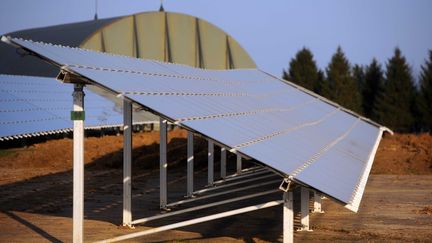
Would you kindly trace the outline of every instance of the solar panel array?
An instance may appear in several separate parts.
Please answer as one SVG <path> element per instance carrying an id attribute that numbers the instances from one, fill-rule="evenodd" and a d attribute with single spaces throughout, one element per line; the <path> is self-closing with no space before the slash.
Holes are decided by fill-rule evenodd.
<path id="1" fill-rule="evenodd" d="M 0 141 L 18 138 L 60 133 L 72 131 L 72 122 L 70 119 L 70 112 L 72 108 L 72 97 L 73 87 L 64 85 L 53 78 L 26 76 L 0 75 Z M 118 126 L 122 125 L 123 120 L 121 106 L 85 88 L 86 128 L 91 129 Z"/>
<path id="2" fill-rule="evenodd" d="M 71 48 L 10 38 L 3 40 L 38 54 L 43 58 L 52 61 L 66 71 L 74 73 L 89 80 L 96 85 L 111 91 L 155 112 L 182 126 L 199 133 L 237 152 L 266 164 L 285 177 L 289 177 L 296 182 L 309 186 L 345 204 L 347 208 L 357 212 L 378 144 L 384 128 L 312 93 L 256 69 L 230 70 L 226 71 L 204 70 L 185 66 L 105 54 L 75 48 Z"/>

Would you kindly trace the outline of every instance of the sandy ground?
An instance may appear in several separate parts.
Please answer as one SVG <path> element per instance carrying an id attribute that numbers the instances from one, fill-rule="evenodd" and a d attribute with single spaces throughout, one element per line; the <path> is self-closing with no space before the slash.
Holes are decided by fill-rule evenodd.
<path id="1" fill-rule="evenodd" d="M 368 185 L 358 214 L 351 213 L 340 205 L 328 200 L 323 201 L 324 214 L 311 214 L 311 222 L 314 232 L 295 232 L 295 239 L 304 242 L 330 241 L 343 242 L 362 241 L 389 242 L 432 242 L 432 135 L 398 135 L 385 137 L 380 146 Z M 71 172 L 72 160 L 71 153 L 72 143 L 70 139 L 60 139 L 32 145 L 25 148 L 0 150 L 0 242 L 24 242 L 33 241 L 70 242 L 72 225 L 72 176 Z M 85 241 L 94 241 L 138 231 L 154 227 L 281 198 L 280 193 L 245 201 L 166 218 L 139 225 L 133 230 L 120 227 L 122 210 L 122 180 L 121 159 L 122 138 L 117 136 L 106 136 L 101 138 L 91 137 L 86 139 L 85 212 Z M 135 239 L 134 242 L 277 242 L 282 240 L 282 208 L 279 206 L 271 208 Z M 160 213 L 158 206 L 158 132 L 134 133 L 133 216 L 136 219 Z M 170 133 L 169 155 L 169 201 L 182 200 L 185 193 L 185 131 L 175 130 Z M 196 150 L 195 181 L 196 188 L 204 187 L 206 183 L 206 143 L 198 138 L 195 145 Z M 278 183 L 224 197 L 218 197 L 218 200 L 276 188 Z M 176 208 L 176 209 L 216 201 L 212 198 Z M 235 169 L 235 157 L 229 157 L 229 170 L 231 174 Z M 263 182 L 272 179 L 267 177 Z"/>

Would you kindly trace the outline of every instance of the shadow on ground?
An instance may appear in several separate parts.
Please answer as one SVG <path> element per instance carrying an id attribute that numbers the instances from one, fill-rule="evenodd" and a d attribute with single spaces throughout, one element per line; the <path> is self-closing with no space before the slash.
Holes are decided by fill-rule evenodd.
<path id="1" fill-rule="evenodd" d="M 0 210 L 11 219 L 51 242 L 60 242 L 62 238 L 50 233 L 50 229 L 38 225 L 37 221 L 31 222 L 20 216 L 19 212 L 55 217 L 63 217 L 71 220 L 72 212 L 72 171 L 67 171 L 34 178 L 0 186 Z M 114 228 L 122 223 L 122 151 L 118 150 L 95 159 L 85 166 L 85 216 L 86 224 L 96 221 L 110 223 Z M 282 231 L 282 210 L 280 206 L 263 210 L 259 213 L 253 212 L 186 227 L 179 230 L 195 233 L 190 236 L 181 236 L 190 239 L 209 239 L 222 236 L 237 239 L 241 239 L 246 242 L 253 242 L 257 239 L 273 242 L 280 240 L 280 235 Z M 159 144 L 154 143 L 133 149 L 132 203 L 134 219 L 162 213 L 159 209 Z M 169 202 L 183 199 L 186 191 L 186 138 L 173 138 L 168 145 L 168 188 Z M 280 200 L 281 194 L 274 195 L 211 208 L 177 216 L 153 221 L 137 227 L 137 231 L 146 227 L 155 227 L 208 215 L 272 200 Z M 194 178 L 195 188 L 204 188 L 207 182 L 207 144 L 205 140 L 196 137 L 195 142 L 195 173 Z M 278 186 L 277 182 L 276 184 L 253 189 L 188 204 L 178 208 L 193 206 L 272 189 Z M 235 155 L 229 155 L 227 163 L 227 171 L 232 174 L 235 170 Z M 220 155 L 216 146 L 215 151 L 215 178 L 218 179 L 220 164 Z M 161 237 L 152 238 L 148 239 L 155 242 L 165 241 L 163 232 Z M 108 232 L 101 232 L 100 237 L 91 240 L 103 239 L 111 234 Z M 60 229 L 71 235 L 72 227 L 68 226 Z M 245 167 L 254 165 L 252 163 L 244 162 Z M 124 229 L 121 234 L 131 233 Z M 55 219 L 52 227 L 56 227 Z"/>

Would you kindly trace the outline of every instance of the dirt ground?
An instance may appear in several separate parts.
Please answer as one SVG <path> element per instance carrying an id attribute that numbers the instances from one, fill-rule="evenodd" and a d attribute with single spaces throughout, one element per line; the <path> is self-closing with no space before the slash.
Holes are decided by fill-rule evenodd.
<path id="1" fill-rule="evenodd" d="M 397 134 L 383 138 L 377 154 L 359 212 L 355 214 L 328 199 L 323 201 L 324 214 L 311 214 L 312 232 L 295 232 L 295 240 L 303 242 L 331 241 L 342 242 L 362 241 L 387 242 L 432 242 L 432 135 Z M 46 242 L 70 242 L 72 225 L 72 139 L 66 138 L 34 144 L 27 147 L 0 150 L 0 242 Z M 85 241 L 100 240 L 158 226 L 281 198 L 280 193 L 236 203 L 166 218 L 138 226 L 133 230 L 120 227 L 122 210 L 122 137 L 118 136 L 86 137 L 85 201 Z M 277 242 L 282 240 L 282 208 L 279 206 L 261 210 L 135 239 L 134 242 Z M 140 218 L 159 213 L 158 168 L 158 132 L 134 133 L 133 169 L 133 218 Z M 168 174 L 169 202 L 184 198 L 186 181 L 185 176 L 186 133 L 180 129 L 169 132 Z M 196 143 L 195 188 L 204 187 L 207 181 L 206 142 L 197 138 Z M 228 159 L 228 171 L 234 173 L 235 157 L 231 155 Z M 236 193 L 227 198 L 257 192 L 257 188 Z M 263 191 L 275 188 L 279 182 L 258 188 Z M 213 202 L 215 199 L 206 199 L 190 206 Z M 216 152 L 215 174 L 218 174 L 219 158 Z M 218 200 L 225 199 L 223 195 Z"/>

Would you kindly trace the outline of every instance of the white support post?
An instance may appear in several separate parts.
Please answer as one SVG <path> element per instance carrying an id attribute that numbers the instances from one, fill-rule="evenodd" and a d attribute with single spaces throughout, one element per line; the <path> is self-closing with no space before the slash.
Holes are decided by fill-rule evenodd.
<path id="1" fill-rule="evenodd" d="M 214 181 L 214 145 L 213 141 L 208 140 L 208 185 L 211 186 L 213 185 Z"/>
<path id="2" fill-rule="evenodd" d="M 189 131 L 188 130 L 187 141 L 187 197 L 192 197 L 193 193 L 193 182 L 194 164 L 194 152 L 193 133 Z"/>
<path id="3" fill-rule="evenodd" d="M 283 199 L 284 197 L 283 218 L 283 242 L 286 243 L 293 243 L 294 239 L 293 233 L 294 225 L 293 201 L 293 195 L 292 191 L 286 191 L 288 192 L 284 192 Z"/>
<path id="4" fill-rule="evenodd" d="M 301 207 L 301 228 L 298 230 L 303 231 L 310 231 L 309 224 L 309 196 L 310 192 L 307 188 L 303 187 L 301 187 L 301 201 L 300 199 Z"/>
<path id="5" fill-rule="evenodd" d="M 167 204 L 167 120 L 160 118 L 160 208 L 165 209 Z"/>
<path id="6" fill-rule="evenodd" d="M 73 111 L 70 118 L 73 120 L 73 191 L 73 243 L 79 243 L 83 242 L 83 224 L 84 202 L 84 115 L 84 99 L 83 84 L 74 84 L 73 101 Z"/>
<path id="7" fill-rule="evenodd" d="M 220 175 L 222 179 L 226 177 L 226 149 L 222 147 L 221 150 L 221 160 L 220 167 L 221 165 L 220 170 Z"/>
<path id="8" fill-rule="evenodd" d="M 318 192 L 314 191 L 314 207 L 313 212 L 316 213 L 324 213 L 324 211 L 322 211 L 321 203 L 322 203 L 321 199 L 321 195 Z"/>
<path id="9" fill-rule="evenodd" d="M 131 201 L 132 196 L 131 193 L 131 181 L 132 149 L 132 103 L 124 98 L 123 103 L 123 164 L 123 225 L 126 226 L 132 227 L 131 222 L 132 222 Z"/>
<path id="10" fill-rule="evenodd" d="M 242 170 L 242 159 L 240 154 L 237 154 L 237 174 L 241 174 Z"/>

